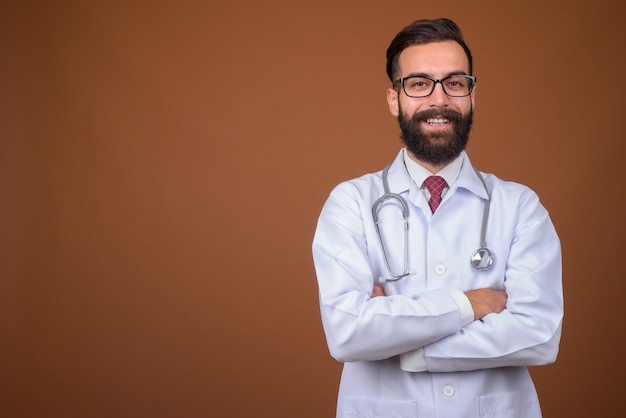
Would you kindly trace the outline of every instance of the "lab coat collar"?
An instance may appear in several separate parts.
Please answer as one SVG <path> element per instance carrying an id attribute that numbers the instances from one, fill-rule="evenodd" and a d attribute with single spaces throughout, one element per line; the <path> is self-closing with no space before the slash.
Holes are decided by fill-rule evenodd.
<path id="1" fill-rule="evenodd" d="M 467 154 L 463 150 L 463 162 L 455 188 L 463 188 L 475 194 L 484 199 L 489 199 L 489 196 L 482 183 L 475 171 Z M 484 179 L 485 176 L 481 174 Z"/>
<path id="2" fill-rule="evenodd" d="M 402 148 L 391 165 L 388 172 L 388 177 L 389 191 L 393 193 L 403 193 L 409 190 L 411 185 L 412 181 L 404 163 L 404 154 L 405 150 Z"/>
<path id="3" fill-rule="evenodd" d="M 475 194 L 484 199 L 489 198 L 480 180 L 477 176 L 467 154 L 463 151 L 462 153 L 463 159 L 462 167 L 457 180 L 448 194 L 452 194 L 458 188 L 463 188 Z M 406 192 L 410 189 L 412 181 L 404 163 L 404 156 L 405 150 L 403 147 L 399 152 L 389 169 L 388 176 L 389 187 L 391 192 L 398 193 Z"/>

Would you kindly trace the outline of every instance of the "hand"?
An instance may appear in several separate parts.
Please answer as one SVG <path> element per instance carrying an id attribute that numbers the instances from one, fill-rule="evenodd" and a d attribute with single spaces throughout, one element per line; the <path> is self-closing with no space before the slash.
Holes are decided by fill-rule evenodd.
<path id="1" fill-rule="evenodd" d="M 373 298 L 381 296 L 385 296 L 384 290 L 383 289 L 381 285 L 377 284 L 375 285 L 374 286 L 371 294 L 371 298 Z"/>
<path id="2" fill-rule="evenodd" d="M 474 320 L 479 319 L 491 313 L 500 313 L 506 308 L 507 296 L 506 292 L 502 290 L 496 290 L 487 288 L 483 288 L 465 292 L 465 294 L 469 300 L 474 311 Z"/>

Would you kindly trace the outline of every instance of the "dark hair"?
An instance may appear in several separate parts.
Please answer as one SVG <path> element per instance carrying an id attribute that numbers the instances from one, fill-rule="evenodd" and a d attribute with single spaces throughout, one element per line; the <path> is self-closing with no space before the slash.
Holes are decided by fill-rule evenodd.
<path id="1" fill-rule="evenodd" d="M 468 47 L 465 43 L 460 28 L 453 21 L 443 18 L 430 20 L 426 19 L 415 21 L 400 31 L 391 42 L 386 52 L 387 64 L 386 68 L 389 79 L 393 82 L 399 71 L 398 64 L 398 60 L 400 55 L 404 49 L 410 46 L 450 40 L 458 42 L 464 50 L 467 56 L 469 64 L 469 75 L 472 74 L 473 67 L 472 56 Z"/>

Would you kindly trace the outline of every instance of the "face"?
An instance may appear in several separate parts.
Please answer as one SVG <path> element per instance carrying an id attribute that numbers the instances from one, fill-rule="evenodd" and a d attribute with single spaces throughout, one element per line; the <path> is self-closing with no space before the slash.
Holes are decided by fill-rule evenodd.
<path id="1" fill-rule="evenodd" d="M 391 88 L 386 91 L 390 112 L 398 118 L 402 133 L 402 137 L 412 158 L 432 168 L 441 168 L 459 155 L 467 143 L 471 126 L 475 89 L 470 96 L 456 98 L 447 96 L 443 91 L 442 86 L 438 83 L 430 96 L 423 98 L 412 98 L 407 96 L 401 88 L 397 91 Z M 398 61 L 400 73 L 398 78 L 413 75 L 425 75 L 437 79 L 442 79 L 452 74 L 468 74 L 469 68 L 467 57 L 462 47 L 454 41 L 444 41 L 408 47 L 401 54 Z"/>

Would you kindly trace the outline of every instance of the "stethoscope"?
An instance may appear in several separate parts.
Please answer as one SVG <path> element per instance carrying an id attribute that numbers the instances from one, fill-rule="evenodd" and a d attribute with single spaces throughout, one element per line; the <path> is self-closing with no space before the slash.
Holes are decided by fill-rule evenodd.
<path id="1" fill-rule="evenodd" d="M 406 200 L 399 194 L 390 192 L 387 178 L 390 165 L 387 165 L 384 169 L 382 175 L 384 194 L 373 203 L 372 208 L 372 215 L 381 246 L 386 267 L 391 278 L 380 277 L 378 282 L 383 283 L 386 281 L 395 281 L 415 273 L 408 270 L 409 249 L 408 251 L 409 225 L 409 209 Z M 398 202 L 401 207 L 404 220 L 404 265 L 402 274 L 394 273 L 391 269 L 378 223 L 378 214 L 379 206 L 390 199 Z M 480 244 L 480 248 L 475 251 L 471 257 L 470 262 L 472 267 L 477 270 L 481 271 L 489 269 L 493 263 L 493 257 L 491 252 L 486 245 L 486 232 L 489 214 L 490 204 L 490 193 L 485 181 L 479 171 L 474 167 L 472 167 L 480 180 L 487 194 L 487 198 L 484 203 L 481 229 Z"/>

